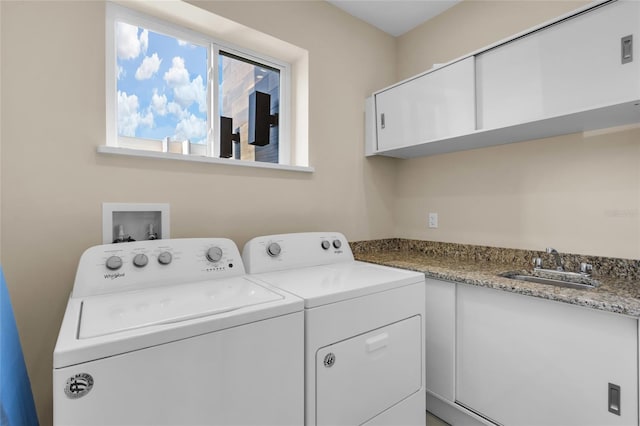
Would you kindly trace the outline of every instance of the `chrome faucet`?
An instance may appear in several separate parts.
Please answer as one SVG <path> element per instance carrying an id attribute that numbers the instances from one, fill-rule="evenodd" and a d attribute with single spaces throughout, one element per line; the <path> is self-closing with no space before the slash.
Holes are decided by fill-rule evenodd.
<path id="1" fill-rule="evenodd" d="M 555 260 L 556 266 L 556 270 L 559 271 L 564 271 L 564 268 L 562 260 L 560 256 L 560 255 L 556 249 L 549 247 L 546 248 L 546 253 L 553 255 Z"/>

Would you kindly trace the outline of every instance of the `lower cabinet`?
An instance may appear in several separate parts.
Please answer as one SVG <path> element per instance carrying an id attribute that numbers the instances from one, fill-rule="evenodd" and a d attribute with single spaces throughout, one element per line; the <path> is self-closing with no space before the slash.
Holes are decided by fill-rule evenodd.
<path id="1" fill-rule="evenodd" d="M 426 279 L 426 288 L 425 335 L 426 371 L 425 387 L 429 391 L 448 401 L 454 402 L 455 398 L 455 328 L 455 303 L 456 285 L 452 283 L 430 279 Z"/>
<path id="2" fill-rule="evenodd" d="M 427 280 L 426 349 L 427 356 L 426 383 L 428 392 L 467 412 L 472 412 L 494 423 L 511 426 L 523 425 L 594 425 L 638 425 L 638 319 L 558 302 L 469 285 Z"/>

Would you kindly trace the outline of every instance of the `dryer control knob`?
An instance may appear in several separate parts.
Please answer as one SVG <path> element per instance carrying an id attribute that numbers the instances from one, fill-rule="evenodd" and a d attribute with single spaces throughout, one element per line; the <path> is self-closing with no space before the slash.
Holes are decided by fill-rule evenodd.
<path id="1" fill-rule="evenodd" d="M 170 252 L 165 251 L 165 252 L 160 253 L 158 256 L 158 262 L 163 265 L 167 265 L 171 263 L 172 259 L 172 256 Z"/>
<path id="2" fill-rule="evenodd" d="M 106 261 L 106 267 L 110 270 L 118 270 L 122 265 L 123 264 L 122 259 L 118 256 L 110 256 Z"/>
<path id="3" fill-rule="evenodd" d="M 338 249 L 340 248 L 342 244 L 341 245 L 341 241 L 336 239 L 337 240 L 333 240 L 333 244 L 334 248 Z"/>
<path id="4" fill-rule="evenodd" d="M 329 249 L 331 245 L 329 241 L 325 240 L 324 239 L 321 243 L 321 245 L 322 249 L 327 250 Z"/>
<path id="5" fill-rule="evenodd" d="M 148 257 L 144 254 L 138 254 L 134 256 L 133 260 L 133 264 L 137 267 L 143 267 L 147 265 L 148 261 Z"/>
<path id="6" fill-rule="evenodd" d="M 219 247 L 216 246 L 209 248 L 206 253 L 206 258 L 211 262 L 217 262 L 221 260 L 223 253 L 222 249 Z"/>
<path id="7" fill-rule="evenodd" d="M 267 254 L 272 257 L 274 257 L 278 256 L 281 252 L 281 248 L 279 244 L 277 243 L 270 243 L 267 248 Z"/>

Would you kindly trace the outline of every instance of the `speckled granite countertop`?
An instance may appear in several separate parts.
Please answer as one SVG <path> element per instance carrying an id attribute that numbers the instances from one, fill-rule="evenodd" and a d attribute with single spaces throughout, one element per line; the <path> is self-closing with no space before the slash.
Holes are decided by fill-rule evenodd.
<path id="1" fill-rule="evenodd" d="M 574 266 L 583 261 L 594 264 L 594 277 L 600 284 L 597 288 L 581 290 L 527 282 L 502 277 L 498 274 L 510 271 L 531 271 L 531 258 L 542 257 L 546 265 L 550 265 L 551 260 L 546 253 L 531 251 L 398 239 L 390 239 L 350 243 L 356 259 L 369 262 L 422 272 L 429 278 L 469 284 L 512 292 L 636 317 L 640 317 L 640 260 L 634 260 L 592 257 L 568 254 L 562 254 L 567 270 L 577 270 Z"/>

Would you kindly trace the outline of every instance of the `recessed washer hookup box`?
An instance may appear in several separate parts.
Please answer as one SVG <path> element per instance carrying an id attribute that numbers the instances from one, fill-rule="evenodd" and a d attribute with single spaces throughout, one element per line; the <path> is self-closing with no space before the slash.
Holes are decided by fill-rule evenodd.
<path id="1" fill-rule="evenodd" d="M 165 239 L 170 238 L 169 203 L 103 203 L 103 244 L 133 241 L 160 239 Z"/>

